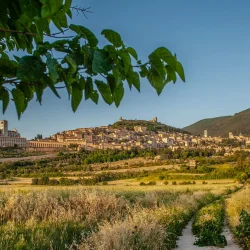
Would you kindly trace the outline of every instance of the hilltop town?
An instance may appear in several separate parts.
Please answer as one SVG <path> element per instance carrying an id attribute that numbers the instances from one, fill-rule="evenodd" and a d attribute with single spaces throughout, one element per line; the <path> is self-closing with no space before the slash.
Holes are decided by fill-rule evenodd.
<path id="1" fill-rule="evenodd" d="M 152 120 L 149 121 L 125 120 L 121 117 L 119 121 L 113 125 L 88 128 L 79 128 L 72 130 L 63 131 L 55 134 L 47 138 L 32 140 L 27 140 L 21 137 L 17 130 L 12 131 L 8 130 L 8 121 L 0 121 L 0 147 L 15 147 L 24 148 L 29 151 L 56 151 L 68 148 L 77 150 L 82 149 L 90 150 L 103 149 L 132 150 L 132 148 L 145 149 L 156 149 L 169 147 L 173 151 L 178 148 L 190 148 L 213 149 L 217 152 L 223 152 L 223 154 L 227 155 L 240 148 L 247 150 L 250 143 L 250 138 L 246 137 L 241 134 L 236 136 L 230 131 L 228 138 L 216 137 L 209 136 L 209 131 L 205 130 L 203 135 L 199 136 L 191 134 L 183 130 L 168 126 L 158 122 L 156 117 Z M 156 129 L 160 127 L 160 131 Z M 138 124 L 135 126 L 132 124 Z"/>

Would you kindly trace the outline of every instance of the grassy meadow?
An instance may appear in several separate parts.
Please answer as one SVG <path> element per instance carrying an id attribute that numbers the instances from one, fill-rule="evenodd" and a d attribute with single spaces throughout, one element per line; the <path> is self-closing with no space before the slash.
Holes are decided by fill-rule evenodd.
<path id="1" fill-rule="evenodd" d="M 71 187 L 9 186 L 2 186 L 0 190 L 0 249 L 101 249 L 105 250 L 114 249 L 174 249 L 178 235 L 197 210 L 209 203 L 234 190 L 236 185 L 225 183 L 216 184 L 184 186 L 176 185 L 162 186 L 158 185 L 150 187 L 116 185 L 118 186 L 81 187 L 75 186 Z"/>
<path id="2" fill-rule="evenodd" d="M 89 154 L 85 153 L 77 155 L 61 155 L 54 159 L 7 163 L 2 163 L 0 167 L 1 172 L 0 189 L 0 250 L 11 250 L 15 249 L 30 250 L 59 250 L 63 249 L 76 250 L 108 250 L 112 249 L 119 250 L 148 250 L 175 249 L 177 240 L 185 227 L 192 219 L 196 217 L 196 233 L 201 239 L 198 245 L 215 245 L 224 246 L 225 242 L 211 240 L 208 236 L 216 229 L 219 235 L 227 221 L 235 237 L 244 249 L 249 249 L 250 207 L 249 194 L 250 190 L 246 183 L 249 176 L 241 170 L 240 181 L 237 177 L 241 162 L 236 163 L 234 158 L 200 159 L 200 165 L 195 169 L 190 169 L 185 162 L 177 165 L 173 161 L 147 162 L 137 164 L 135 159 L 127 159 L 131 156 L 113 152 L 114 161 L 112 166 L 94 164 L 85 166 L 85 160 L 94 161 L 97 156 L 108 157 L 104 152 Z M 117 156 L 125 158 L 124 162 L 119 161 L 119 167 L 115 161 Z M 204 222 L 208 230 L 202 231 L 204 227 Z M 210 219 L 203 221 L 203 217 Z"/>

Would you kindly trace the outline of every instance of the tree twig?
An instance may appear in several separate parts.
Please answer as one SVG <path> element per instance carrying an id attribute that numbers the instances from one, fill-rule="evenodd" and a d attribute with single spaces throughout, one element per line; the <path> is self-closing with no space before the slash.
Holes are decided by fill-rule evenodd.
<path id="1" fill-rule="evenodd" d="M 52 38 L 72 38 L 75 36 L 56 36 L 52 34 L 48 34 L 44 33 L 44 35 Z"/>
<path id="2" fill-rule="evenodd" d="M 90 11 L 90 7 L 86 8 L 81 8 L 76 5 L 76 6 L 71 7 L 71 9 L 76 10 L 79 15 L 79 11 L 80 12 L 84 15 L 87 20 L 88 18 L 85 13 L 92 13 L 94 12 Z"/>
<path id="3" fill-rule="evenodd" d="M 69 30 L 69 28 L 66 29 L 62 31 L 50 34 L 50 35 L 54 36 L 55 35 L 62 34 L 63 32 L 63 34 Z M 47 34 L 46 33 L 46 35 L 47 35 Z"/>
<path id="4" fill-rule="evenodd" d="M 0 32 L 1 31 L 8 33 L 15 33 L 23 35 L 39 36 L 37 35 L 39 34 L 28 32 L 14 30 L 11 30 L 0 28 Z M 54 38 L 71 38 L 75 36 L 56 36 L 56 34 L 60 34 L 65 32 L 57 32 L 59 33 L 49 34 L 45 33 L 42 35 Z"/>
<path id="5" fill-rule="evenodd" d="M 66 88 L 66 86 L 63 86 L 59 87 L 54 87 L 57 89 L 61 89 Z"/>
<path id="6" fill-rule="evenodd" d="M 11 79 L 5 80 L 4 84 L 18 83 L 19 83 L 19 80 L 15 78 L 16 79 Z"/>
<path id="7" fill-rule="evenodd" d="M 11 30 L 0 28 L 0 31 L 12 33 L 16 33 L 24 35 L 38 36 L 38 34 L 29 32 L 18 31 L 16 30 Z"/>
<path id="8" fill-rule="evenodd" d="M 99 74 L 106 79 L 107 79 L 107 77 L 101 73 Z"/>

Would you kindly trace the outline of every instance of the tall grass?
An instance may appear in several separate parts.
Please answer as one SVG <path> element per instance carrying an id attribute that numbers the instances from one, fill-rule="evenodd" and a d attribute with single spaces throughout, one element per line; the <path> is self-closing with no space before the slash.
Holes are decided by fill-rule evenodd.
<path id="1" fill-rule="evenodd" d="M 129 216 L 125 219 L 119 219 L 113 222 L 107 222 L 101 225 L 98 231 L 83 240 L 82 244 L 78 245 L 77 247 L 82 250 L 93 249 L 99 250 L 120 249 L 146 249 L 144 250 L 173 249 L 176 245 L 176 241 L 183 228 L 190 219 L 195 211 L 201 206 L 215 199 L 215 195 L 205 192 L 187 192 L 183 193 L 174 193 L 167 197 L 162 194 L 158 194 L 156 193 L 148 195 L 138 200 L 138 202 Z"/>
<path id="2" fill-rule="evenodd" d="M 20 248 L 29 249 L 64 249 L 74 240 L 78 241 L 83 235 L 87 235 L 91 232 L 97 229 L 99 221 L 112 221 L 126 216 L 129 212 L 129 202 L 122 197 L 117 198 L 115 194 L 111 194 L 104 192 L 72 190 L 49 190 L 41 192 L 36 191 L 22 193 L 18 192 L 12 193 L 4 193 L 0 195 L 0 243 L 1 249 L 16 249 Z"/>
<path id="3" fill-rule="evenodd" d="M 235 237 L 241 245 L 242 245 L 243 249 L 250 249 L 250 187 L 248 186 L 243 189 L 235 194 L 230 198 L 227 201 L 226 211 L 229 224 L 233 232 Z"/>
<path id="4" fill-rule="evenodd" d="M 114 190 L 110 188 L 105 189 L 85 188 L 80 187 L 68 188 L 64 188 L 9 190 L 0 192 L 0 249 L 6 250 L 23 249 L 45 250 L 50 249 L 118 249 L 172 249 L 175 245 L 176 240 L 183 228 L 195 211 L 225 192 L 224 187 L 211 192 L 209 190 L 199 191 L 195 188 L 182 188 L 167 190 L 156 189 L 152 190 L 148 187 L 139 189 L 127 188 Z"/>

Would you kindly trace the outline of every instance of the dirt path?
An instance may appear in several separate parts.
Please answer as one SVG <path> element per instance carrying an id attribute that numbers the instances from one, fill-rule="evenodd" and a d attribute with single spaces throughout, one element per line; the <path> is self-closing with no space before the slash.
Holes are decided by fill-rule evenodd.
<path id="1" fill-rule="evenodd" d="M 225 235 L 227 242 L 227 246 L 223 247 L 225 248 L 211 247 L 199 247 L 192 244 L 195 242 L 195 237 L 192 232 L 192 222 L 194 221 L 190 221 L 186 227 L 183 231 L 183 235 L 181 236 L 177 242 L 178 248 L 177 246 L 176 250 L 217 250 L 221 249 L 226 250 L 240 250 L 241 248 L 237 245 L 234 243 L 232 234 L 231 233 L 227 227 L 224 228 L 223 234 Z"/>

